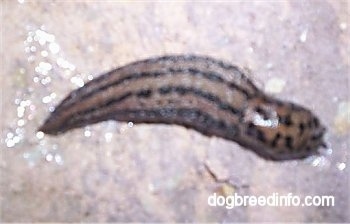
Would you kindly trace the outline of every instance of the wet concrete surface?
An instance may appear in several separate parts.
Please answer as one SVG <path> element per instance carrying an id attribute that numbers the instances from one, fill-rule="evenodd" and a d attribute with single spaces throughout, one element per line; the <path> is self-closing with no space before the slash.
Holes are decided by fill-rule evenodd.
<path id="1" fill-rule="evenodd" d="M 161 2 L 81 2 L 13 1 L 2 1 L 1 100 L 0 218 L 1 222 L 79 222 L 159 222 L 163 221 L 182 222 L 256 222 L 260 221 L 289 222 L 349 222 L 349 144 L 350 116 L 349 81 L 349 4 L 345 1 L 283 1 L 272 3 L 257 1 L 225 3 Z M 327 140 L 329 147 L 322 155 L 301 161 L 278 162 L 266 161 L 233 142 L 214 137 L 208 137 L 194 131 L 178 126 L 136 124 L 110 121 L 75 130 L 54 138 L 35 132 L 53 108 L 72 90 L 105 71 L 141 59 L 174 53 L 207 55 L 251 69 L 250 77 L 261 88 L 279 98 L 296 102 L 313 110 L 327 127 Z M 335 205 L 331 207 L 314 206 L 306 207 L 299 206 L 293 207 L 249 206 L 230 209 L 209 206 L 207 200 L 214 193 L 221 195 L 266 195 L 291 193 L 298 196 L 331 195 L 335 197 Z"/>

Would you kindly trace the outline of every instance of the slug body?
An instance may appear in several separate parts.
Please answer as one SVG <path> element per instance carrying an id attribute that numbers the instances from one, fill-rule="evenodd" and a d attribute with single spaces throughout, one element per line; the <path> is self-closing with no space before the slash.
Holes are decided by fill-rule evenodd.
<path id="1" fill-rule="evenodd" d="M 208 136 L 216 136 L 234 141 L 267 159 L 278 160 L 300 159 L 316 153 L 319 146 L 323 145 L 323 136 L 325 129 L 316 116 L 307 109 L 292 103 L 284 102 L 266 95 L 252 83 L 240 68 L 212 58 L 190 55 L 179 55 L 177 56 L 167 56 L 149 59 L 132 63 L 109 72 L 87 83 L 82 87 L 72 92 L 61 102 L 39 130 L 45 133 L 55 135 L 72 129 L 107 120 L 130 121 L 137 123 L 156 123 L 175 124 L 194 129 Z"/>

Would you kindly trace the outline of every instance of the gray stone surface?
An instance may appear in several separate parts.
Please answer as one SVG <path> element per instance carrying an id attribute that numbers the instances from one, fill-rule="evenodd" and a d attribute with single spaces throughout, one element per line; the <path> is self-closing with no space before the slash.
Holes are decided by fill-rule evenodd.
<path id="1" fill-rule="evenodd" d="M 212 3 L 175 2 L 177 3 L 72 1 L 4 1 L 0 3 L 2 8 L 1 21 L 2 46 L 1 51 L 1 99 L 0 222 L 74 221 L 97 222 L 117 221 L 228 222 L 272 221 L 279 222 L 349 222 L 349 140 L 350 118 L 349 79 L 349 4 L 345 1 L 283 1 L 271 3 L 261 1 Z M 279 98 L 291 100 L 311 108 L 328 127 L 327 140 L 331 147 L 323 156 L 310 158 L 304 161 L 278 162 L 266 161 L 234 143 L 214 137 L 210 138 L 179 126 L 153 125 L 135 125 L 113 122 L 105 122 L 73 131 L 58 137 L 43 136 L 35 131 L 54 106 L 73 89 L 104 71 L 137 60 L 170 53 L 194 53 L 207 55 L 250 68 L 252 80 Z M 215 194 L 265 195 L 293 193 L 302 197 L 309 195 L 334 195 L 335 207 L 266 207 L 250 206 L 231 209 L 207 206 L 208 195 Z"/>

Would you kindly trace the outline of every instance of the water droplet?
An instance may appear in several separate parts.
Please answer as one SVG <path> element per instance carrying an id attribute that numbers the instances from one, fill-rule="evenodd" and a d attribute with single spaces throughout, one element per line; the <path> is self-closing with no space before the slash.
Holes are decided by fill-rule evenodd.
<path id="1" fill-rule="evenodd" d="M 109 132 L 108 131 L 105 135 L 105 138 L 106 142 L 110 142 L 113 136 L 113 134 Z"/>
<path id="2" fill-rule="evenodd" d="M 333 150 L 331 149 L 333 148 L 327 148 L 326 151 L 326 155 L 329 155 L 327 156 L 332 155 Z"/>
<path id="3" fill-rule="evenodd" d="M 23 153 L 23 157 L 24 159 L 28 159 L 29 157 L 29 153 L 25 152 L 27 153 Z"/>
<path id="4" fill-rule="evenodd" d="M 306 42 L 308 33 L 308 30 L 304 30 L 300 36 L 299 39 L 302 43 Z"/>
<path id="5" fill-rule="evenodd" d="M 92 135 L 91 131 L 86 129 L 84 132 L 84 136 L 86 137 L 90 137 Z"/>
<path id="6" fill-rule="evenodd" d="M 343 162 L 341 163 L 337 163 L 337 168 L 341 171 L 345 169 L 346 168 L 346 164 Z"/>
<path id="7" fill-rule="evenodd" d="M 17 116 L 21 118 L 22 117 L 24 116 L 25 108 L 26 107 L 20 106 L 18 107 L 17 108 Z"/>
<path id="8" fill-rule="evenodd" d="M 42 102 L 46 104 L 47 103 L 51 102 L 52 100 L 52 99 L 51 95 L 47 96 L 46 96 L 42 98 Z"/>
<path id="9" fill-rule="evenodd" d="M 341 30 L 346 30 L 347 28 L 347 24 L 344 22 L 342 22 L 342 24 L 341 22 L 339 26 Z"/>
<path id="10" fill-rule="evenodd" d="M 318 166 L 320 164 L 321 158 L 322 157 L 319 157 L 315 158 L 312 162 L 312 166 Z"/>
<path id="11" fill-rule="evenodd" d="M 17 143 L 19 143 L 22 138 L 18 135 L 14 135 L 14 133 L 10 132 L 8 132 L 6 136 L 5 142 L 7 147 L 10 148 L 14 147 Z"/>
<path id="12" fill-rule="evenodd" d="M 45 161 L 51 162 L 53 159 L 53 155 L 49 153 L 50 154 L 47 154 L 45 158 L 47 160 Z"/>
<path id="13" fill-rule="evenodd" d="M 41 80 L 41 84 L 45 85 L 51 82 L 51 78 L 48 76 L 42 79 Z"/>
<path id="14" fill-rule="evenodd" d="M 35 60 L 35 56 L 33 55 L 32 55 L 27 58 L 28 62 L 33 62 Z"/>
<path id="15" fill-rule="evenodd" d="M 36 133 L 36 137 L 39 139 L 42 139 L 44 137 L 44 133 L 40 131 Z"/>
<path id="16" fill-rule="evenodd" d="M 49 103 L 51 100 L 50 96 L 46 96 L 42 98 L 42 102 L 45 103 Z"/>
<path id="17" fill-rule="evenodd" d="M 29 35 L 26 40 L 28 43 L 32 42 L 33 41 L 33 37 Z"/>
<path id="18" fill-rule="evenodd" d="M 19 142 L 21 138 L 18 136 L 14 136 L 13 139 L 12 139 L 15 144 L 18 143 L 19 143 Z"/>
<path id="19" fill-rule="evenodd" d="M 269 69 L 270 69 L 274 66 L 273 65 L 272 63 L 268 63 L 267 65 L 266 63 L 266 68 Z"/>
<path id="20" fill-rule="evenodd" d="M 59 67 L 60 65 L 60 67 L 68 69 L 72 71 L 75 70 L 75 66 L 74 65 L 70 63 L 66 60 L 60 57 L 61 58 L 58 58 L 56 62 Z"/>
<path id="21" fill-rule="evenodd" d="M 330 163 L 328 159 L 327 160 L 325 156 L 317 156 L 312 162 L 312 166 L 317 167 L 323 168 L 328 167 L 329 167 Z"/>
<path id="22" fill-rule="evenodd" d="M 36 47 L 35 46 L 31 46 L 30 49 L 31 52 L 35 52 L 36 51 Z"/>
<path id="23" fill-rule="evenodd" d="M 44 50 L 45 51 L 41 51 L 41 56 L 46 57 L 48 56 L 48 52 Z"/>
<path id="24" fill-rule="evenodd" d="M 79 87 L 83 87 L 84 85 L 84 81 L 80 78 L 76 77 L 72 77 L 70 80 L 71 82 Z"/>
<path id="25" fill-rule="evenodd" d="M 47 43 L 45 42 L 54 42 L 55 38 L 55 36 L 46 32 L 42 30 L 39 29 L 35 31 L 35 33 L 34 40 L 38 41 L 40 45 L 43 45 Z"/>
<path id="26" fill-rule="evenodd" d="M 56 154 L 55 154 L 54 158 L 56 163 L 59 165 L 62 165 L 63 164 L 63 160 L 61 156 L 62 155 Z"/>
<path id="27" fill-rule="evenodd" d="M 14 146 L 16 144 L 13 142 L 14 141 L 10 139 L 6 141 L 6 144 L 8 148 L 10 148 Z"/>
<path id="28" fill-rule="evenodd" d="M 54 43 L 50 43 L 49 48 L 49 50 L 52 52 L 50 53 L 57 54 L 59 52 L 60 48 L 58 44 L 53 42 Z"/>
<path id="29" fill-rule="evenodd" d="M 16 134 L 22 136 L 23 136 L 24 132 L 24 129 L 22 128 L 16 128 L 15 131 Z"/>
<path id="30" fill-rule="evenodd" d="M 17 122 L 17 125 L 21 127 L 22 126 L 26 123 L 25 122 L 23 119 L 19 119 Z"/>
<path id="31" fill-rule="evenodd" d="M 24 107 L 29 106 L 31 105 L 31 101 L 29 100 L 24 100 L 20 102 L 20 106 Z"/>
<path id="32" fill-rule="evenodd" d="M 14 134 L 12 132 L 8 132 L 10 133 L 7 133 L 7 138 L 13 138 Z"/>
<path id="33" fill-rule="evenodd" d="M 43 75 L 47 75 L 48 71 L 50 71 L 52 69 L 52 65 L 50 63 L 44 62 L 40 62 L 38 66 L 35 67 L 35 72 L 36 72 Z"/>

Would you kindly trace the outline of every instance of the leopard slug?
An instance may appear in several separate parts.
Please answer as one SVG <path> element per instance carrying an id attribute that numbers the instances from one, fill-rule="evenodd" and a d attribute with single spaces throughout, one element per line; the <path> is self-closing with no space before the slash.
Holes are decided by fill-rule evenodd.
<path id="1" fill-rule="evenodd" d="M 233 141 L 253 151 L 261 157 L 272 160 L 282 160 L 301 159 L 313 154 L 317 154 L 317 150 L 320 146 L 324 146 L 323 139 L 325 129 L 318 119 L 310 110 L 290 102 L 285 102 L 267 95 L 256 87 L 250 79 L 245 75 L 245 71 L 236 66 L 208 57 L 189 55 L 171 55 L 138 61 L 113 70 L 96 78 L 69 94 L 55 109 L 39 130 L 47 134 L 56 135 L 72 129 L 107 120 L 130 121 L 137 123 L 160 123 L 181 125 L 198 131 L 207 136 L 216 136 Z"/>

